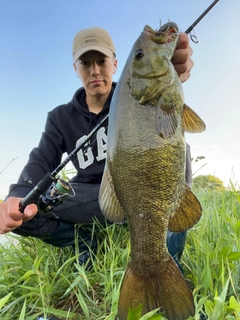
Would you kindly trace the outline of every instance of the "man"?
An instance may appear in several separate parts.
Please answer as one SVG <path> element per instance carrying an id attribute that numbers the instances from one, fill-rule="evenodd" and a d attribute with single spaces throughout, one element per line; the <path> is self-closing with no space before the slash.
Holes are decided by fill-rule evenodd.
<path id="1" fill-rule="evenodd" d="M 98 204 L 98 193 L 104 167 L 107 137 L 106 127 L 101 127 L 96 134 L 96 143 L 89 147 L 85 153 L 80 150 L 77 156 L 72 160 L 77 171 L 76 176 L 70 181 L 77 195 L 73 198 L 67 196 L 61 205 L 54 208 L 53 212 L 43 213 L 37 212 L 37 204 L 31 204 L 26 207 L 23 214 L 19 210 L 19 203 L 30 191 L 33 187 L 26 180 L 31 180 L 34 186 L 41 180 L 46 173 L 51 172 L 58 166 L 64 152 L 70 153 L 101 120 L 109 111 L 110 103 L 116 84 L 111 79 L 117 68 L 116 52 L 112 40 L 107 32 L 100 28 L 90 28 L 79 31 L 74 38 L 72 51 L 74 63 L 73 64 L 76 74 L 81 80 L 83 87 L 78 89 L 69 103 L 59 106 L 48 113 L 45 129 L 40 140 L 38 147 L 33 149 L 29 156 L 29 160 L 22 172 L 17 183 L 10 186 L 9 194 L 5 202 L 0 204 L 0 235 L 11 231 L 22 236 L 32 236 L 59 247 L 74 245 L 74 224 L 91 225 L 93 218 L 97 218 L 103 224 L 104 219 Z M 172 61 L 183 83 L 189 78 L 193 62 L 191 58 L 192 50 L 189 46 L 188 36 L 182 33 Z M 79 242 L 80 252 L 85 252 L 80 258 L 83 264 L 89 256 L 86 243 L 96 250 L 96 242 L 91 240 L 91 232 L 82 228 L 79 231 Z M 176 240 L 169 234 L 168 242 L 170 253 L 178 253 L 180 258 L 184 245 L 186 233 L 182 233 Z M 188 149 L 186 168 L 186 180 L 191 185 L 191 177 L 190 154 Z M 180 238 L 180 249 L 176 249 L 175 243 L 179 242 Z"/>

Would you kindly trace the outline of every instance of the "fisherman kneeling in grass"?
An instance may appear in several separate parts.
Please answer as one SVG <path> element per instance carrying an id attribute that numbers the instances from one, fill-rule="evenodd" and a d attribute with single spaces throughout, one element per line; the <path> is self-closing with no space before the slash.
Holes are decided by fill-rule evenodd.
<path id="1" fill-rule="evenodd" d="M 79 250 L 80 254 L 79 261 L 82 266 L 89 262 L 89 248 L 96 253 L 97 243 L 96 237 L 92 235 L 91 227 L 94 219 L 98 219 L 100 223 L 105 223 L 105 219 L 99 207 L 98 198 L 100 185 L 106 158 L 107 128 L 108 122 L 96 132 L 96 143 L 90 144 L 85 154 L 80 150 L 72 161 L 77 172 L 70 182 L 76 194 L 75 197 L 66 197 L 62 203 L 49 212 L 44 214 L 39 212 L 36 204 L 28 204 L 22 214 L 19 210 L 19 203 L 46 174 L 52 172 L 60 164 L 62 157 L 65 152 L 69 154 L 100 121 L 109 111 L 111 101 L 116 84 L 112 79 L 117 70 L 116 51 L 112 40 L 107 32 L 100 28 L 91 28 L 82 30 L 76 34 L 72 45 L 73 67 L 83 86 L 77 90 L 69 103 L 61 105 L 49 112 L 44 130 L 38 146 L 31 151 L 28 161 L 16 183 L 11 185 L 6 200 L 0 204 L 0 235 L 11 231 L 22 236 L 30 236 L 38 238 L 47 243 L 58 247 L 75 246 L 75 224 L 82 225 L 78 228 Z M 189 40 L 187 34 L 181 33 L 177 47 L 172 60 L 175 68 L 182 82 L 186 81 L 189 77 L 193 62 L 191 58 L 192 50 L 189 45 Z M 186 233 L 173 234 L 169 232 L 167 240 L 169 251 L 178 263 L 184 248 Z M 187 145 L 186 162 L 186 182 L 191 186 L 192 179 L 189 147 Z M 26 180 L 32 180 L 31 186 Z"/>

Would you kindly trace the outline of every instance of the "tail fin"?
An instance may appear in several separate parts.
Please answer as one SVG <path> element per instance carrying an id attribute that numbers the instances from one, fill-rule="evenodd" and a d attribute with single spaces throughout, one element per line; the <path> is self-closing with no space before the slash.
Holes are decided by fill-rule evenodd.
<path id="1" fill-rule="evenodd" d="M 119 320 L 127 320 L 127 317 L 129 308 L 134 308 L 142 304 L 143 305 L 142 314 L 144 314 L 156 308 L 161 308 L 159 312 L 164 312 L 164 316 L 169 320 L 184 320 L 191 316 L 194 316 L 195 312 L 195 308 L 192 293 L 187 284 L 182 274 L 173 259 L 169 256 L 169 259 L 165 261 L 159 269 L 159 274 L 149 274 L 146 272 L 140 275 L 135 272 L 133 263 L 130 260 L 122 283 L 118 308 Z"/>

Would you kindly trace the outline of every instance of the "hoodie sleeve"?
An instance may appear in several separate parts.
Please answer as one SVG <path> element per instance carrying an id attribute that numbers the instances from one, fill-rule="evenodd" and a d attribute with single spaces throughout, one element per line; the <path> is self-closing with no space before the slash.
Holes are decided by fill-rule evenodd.
<path id="1" fill-rule="evenodd" d="M 45 130 L 42 134 L 38 147 L 34 148 L 29 155 L 29 159 L 27 163 L 23 169 L 17 183 L 10 185 L 8 198 L 9 196 L 20 197 L 25 197 L 32 188 L 32 186 L 24 180 L 31 180 L 34 186 L 41 180 L 46 173 L 51 172 L 60 164 L 62 156 L 66 149 L 63 137 L 61 133 L 58 129 L 53 119 L 51 111 L 48 115 L 45 127 Z"/>

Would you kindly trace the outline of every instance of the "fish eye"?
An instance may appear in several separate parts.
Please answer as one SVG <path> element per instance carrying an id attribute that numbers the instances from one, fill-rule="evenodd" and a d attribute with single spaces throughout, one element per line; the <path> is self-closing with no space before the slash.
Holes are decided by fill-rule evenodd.
<path id="1" fill-rule="evenodd" d="M 142 58 L 144 54 L 143 55 L 143 50 L 142 49 L 138 49 L 135 53 L 135 58 L 137 59 L 141 59 Z"/>

